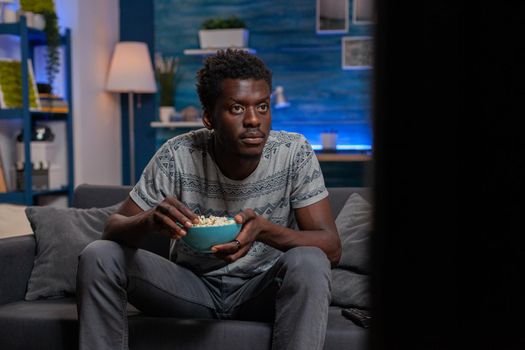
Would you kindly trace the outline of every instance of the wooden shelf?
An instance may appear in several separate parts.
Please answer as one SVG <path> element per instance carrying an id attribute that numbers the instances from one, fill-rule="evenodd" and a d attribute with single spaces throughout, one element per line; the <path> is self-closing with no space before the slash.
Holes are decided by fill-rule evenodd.
<path id="1" fill-rule="evenodd" d="M 200 128 L 204 127 L 202 121 L 185 121 L 169 122 L 165 122 L 155 121 L 150 123 L 150 126 L 154 128 L 167 128 L 171 129 L 184 128 Z"/>
<path id="2" fill-rule="evenodd" d="M 347 162 L 364 161 L 368 161 L 372 160 L 372 156 L 370 154 L 362 153 L 358 153 L 336 152 L 331 153 L 329 152 L 316 152 L 317 159 L 321 162 Z"/>
<path id="3" fill-rule="evenodd" d="M 202 55 L 200 56 L 207 55 L 211 55 L 216 53 L 216 51 L 222 48 L 219 48 L 215 49 L 187 49 L 182 52 L 186 55 Z M 245 51 L 252 54 L 256 53 L 256 49 L 246 48 L 234 48 L 236 49 Z"/>

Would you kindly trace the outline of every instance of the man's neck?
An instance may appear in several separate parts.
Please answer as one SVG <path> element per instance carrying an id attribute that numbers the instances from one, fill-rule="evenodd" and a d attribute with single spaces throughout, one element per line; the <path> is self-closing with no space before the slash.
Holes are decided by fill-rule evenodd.
<path id="1" fill-rule="evenodd" d="M 244 157 L 234 154 L 227 154 L 226 152 L 222 152 L 220 147 L 214 137 L 211 141 L 211 153 L 213 158 L 223 175 L 233 180 L 243 180 L 252 174 L 256 169 L 260 161 L 261 156 L 253 157 Z"/>

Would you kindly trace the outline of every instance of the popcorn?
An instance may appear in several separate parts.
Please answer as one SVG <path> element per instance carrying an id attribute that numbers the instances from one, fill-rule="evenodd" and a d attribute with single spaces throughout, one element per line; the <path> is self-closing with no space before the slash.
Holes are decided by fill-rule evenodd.
<path id="1" fill-rule="evenodd" d="M 195 227 L 214 226 L 222 226 L 236 223 L 233 219 L 226 217 L 221 217 L 210 215 L 212 216 L 206 217 L 202 215 L 201 214 L 198 218 L 200 223 L 192 225 Z"/>

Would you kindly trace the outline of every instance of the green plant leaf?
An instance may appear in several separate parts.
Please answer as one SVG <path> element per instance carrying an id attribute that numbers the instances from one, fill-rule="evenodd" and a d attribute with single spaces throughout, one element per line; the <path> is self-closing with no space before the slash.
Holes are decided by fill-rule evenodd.
<path id="1" fill-rule="evenodd" d="M 225 29 L 242 28 L 246 27 L 245 23 L 236 16 L 231 16 L 227 18 L 211 18 L 206 20 L 202 23 L 201 28 L 209 30 L 214 29 Z"/>

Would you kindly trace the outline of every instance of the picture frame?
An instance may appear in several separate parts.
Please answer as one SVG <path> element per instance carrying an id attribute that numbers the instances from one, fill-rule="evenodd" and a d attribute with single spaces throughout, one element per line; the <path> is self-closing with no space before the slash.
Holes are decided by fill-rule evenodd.
<path id="1" fill-rule="evenodd" d="M 349 11 L 350 7 L 349 0 L 316 0 L 316 34 L 328 34 L 347 33 L 349 29 Z"/>
<path id="2" fill-rule="evenodd" d="M 354 37 L 342 37 L 341 47 L 342 55 L 342 69 L 347 70 L 365 70 L 373 68 L 373 38 L 370 36 L 358 36 Z"/>
<path id="3" fill-rule="evenodd" d="M 375 13 L 374 0 L 353 0 L 352 17 L 352 23 L 356 25 L 367 25 L 375 23 Z"/>
<path id="4" fill-rule="evenodd" d="M 5 109 L 22 108 L 22 88 L 21 65 L 20 59 L 18 60 L 7 58 L 0 58 L 0 108 Z M 36 82 L 31 60 L 29 59 L 27 63 L 28 65 L 29 89 L 29 101 L 30 105 L 29 109 L 33 111 L 37 111 L 41 109 Z"/>

